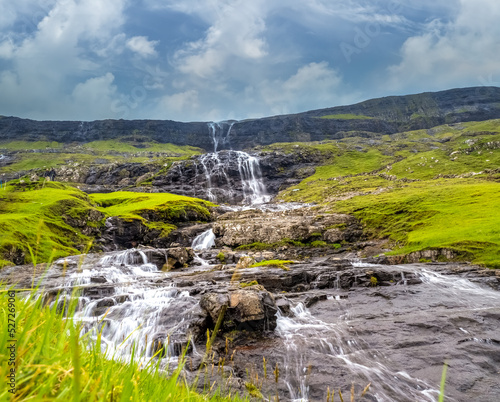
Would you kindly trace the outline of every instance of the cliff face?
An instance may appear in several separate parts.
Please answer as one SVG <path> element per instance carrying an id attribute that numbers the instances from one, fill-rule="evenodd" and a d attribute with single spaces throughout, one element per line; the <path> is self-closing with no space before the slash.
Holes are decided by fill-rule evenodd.
<path id="1" fill-rule="evenodd" d="M 242 149 L 279 142 L 306 141 L 315 141 L 327 139 L 339 139 L 349 136 L 351 131 L 356 131 L 358 135 L 370 136 L 370 133 L 382 133 L 389 134 L 403 131 L 430 128 L 441 124 L 492 119 L 500 117 L 500 87 L 474 87 L 413 95 L 373 99 L 353 105 L 316 110 L 292 115 L 277 116 L 215 125 L 202 122 L 184 123 L 166 120 L 108 120 L 88 122 L 64 121 L 36 121 L 12 117 L 0 117 L 0 140 L 42 140 L 64 142 L 84 142 L 109 139 L 118 139 L 137 134 L 159 142 L 201 147 L 208 151 L 214 151 L 214 138 L 218 142 L 217 149 Z"/>

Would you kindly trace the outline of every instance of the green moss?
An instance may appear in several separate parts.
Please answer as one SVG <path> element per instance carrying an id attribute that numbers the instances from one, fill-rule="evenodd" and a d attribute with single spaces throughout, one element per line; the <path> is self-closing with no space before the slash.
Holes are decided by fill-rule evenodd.
<path id="1" fill-rule="evenodd" d="M 226 263 L 225 262 L 225 255 L 222 251 L 218 253 L 216 257 L 220 262 L 222 264 Z"/>
<path id="2" fill-rule="evenodd" d="M 323 247 L 327 246 L 327 243 L 325 241 L 317 240 L 310 243 L 311 248 L 312 247 Z"/>
<path id="3" fill-rule="evenodd" d="M 70 226 L 75 222 L 84 222 L 87 227 L 103 227 L 105 217 L 116 216 L 130 220 L 139 220 L 151 229 L 159 230 L 159 237 L 165 237 L 176 227 L 175 223 L 209 219 L 212 203 L 197 199 L 169 194 L 149 194 L 121 192 L 116 193 L 88 195 L 72 187 L 56 182 L 23 182 L 17 180 L 9 183 L 6 189 L 0 190 L 0 257 L 3 261 L 38 262 L 46 262 L 57 258 L 79 253 L 92 242 L 91 238 L 82 234 L 80 228 Z M 92 214 L 100 218 L 94 222 L 88 218 Z M 2 262 L 3 267 L 8 263 Z"/>
<path id="4" fill-rule="evenodd" d="M 0 192 L 0 253 L 4 260 L 12 261 L 17 256 L 25 256 L 25 262 L 36 262 L 48 261 L 51 259 L 78 253 L 91 239 L 69 225 L 65 220 L 66 212 L 70 211 L 73 216 L 77 218 L 85 217 L 94 207 L 86 194 L 73 188 L 58 183 L 34 184 L 24 187 L 20 184 L 14 183 L 6 189 Z M 33 253 L 33 257 L 30 254 L 30 248 Z"/>
<path id="5" fill-rule="evenodd" d="M 254 384 L 250 382 L 245 382 L 245 386 L 249 395 L 255 398 L 262 399 L 263 399 L 263 396 L 261 392 L 258 387 Z"/>
<path id="6" fill-rule="evenodd" d="M 370 279 L 370 284 L 372 287 L 376 287 L 378 284 L 378 280 L 375 276 L 371 276 Z"/>
<path id="7" fill-rule="evenodd" d="M 293 264 L 294 262 L 290 260 L 265 260 L 253 264 L 249 267 L 271 267 L 280 268 L 285 270 L 289 270 L 288 264 Z"/>
<path id="8" fill-rule="evenodd" d="M 209 207 L 216 206 L 213 203 L 199 199 L 166 193 L 148 193 L 128 192 L 124 191 L 104 194 L 90 194 L 91 199 L 100 206 L 100 210 L 110 216 L 118 216 L 130 220 L 138 219 L 143 221 L 147 215 L 149 220 L 177 222 L 196 220 L 208 220 L 210 217 Z"/>
<path id="9" fill-rule="evenodd" d="M 393 254 L 405 254 L 426 249 L 447 248 L 466 258 L 471 258 L 472 262 L 492 267 L 500 267 L 500 213 L 500 183 L 469 179 L 443 179 L 426 182 L 417 182 L 379 194 L 354 197 L 336 204 L 336 211 L 350 213 L 362 220 L 368 232 L 377 237 L 387 237 L 392 240 L 396 248 Z"/>
<path id="10" fill-rule="evenodd" d="M 242 282 L 241 282 L 239 286 L 242 288 L 248 287 L 251 286 L 258 285 L 258 282 L 255 280 L 252 281 L 248 283 Z"/>

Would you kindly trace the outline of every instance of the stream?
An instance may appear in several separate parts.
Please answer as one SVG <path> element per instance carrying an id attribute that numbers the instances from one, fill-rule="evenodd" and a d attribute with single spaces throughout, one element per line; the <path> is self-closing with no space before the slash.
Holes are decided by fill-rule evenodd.
<path id="1" fill-rule="evenodd" d="M 449 365 L 446 391 L 447 401 L 491 401 L 500 399 L 500 339 L 498 332 L 500 313 L 500 293 L 489 285 L 496 283 L 494 275 L 485 277 L 469 266 L 453 264 L 419 264 L 396 266 L 385 266 L 352 261 L 348 269 L 353 276 L 380 271 L 395 278 L 390 286 L 362 287 L 354 284 L 347 289 L 340 285 L 342 271 L 332 286 L 321 285 L 322 277 L 329 268 L 327 262 L 318 260 L 296 265 L 291 269 L 318 273 L 308 290 L 284 293 L 274 290 L 275 297 L 289 302 L 290 310 L 280 308 L 277 314 L 277 324 L 274 331 L 235 343 L 230 366 L 225 368 L 232 378 L 231 387 L 238 389 L 256 372 L 263 380 L 262 357 L 266 358 L 269 366 L 267 378 L 260 385 L 263 395 L 272 401 L 277 394 L 281 400 L 298 401 L 325 400 L 328 388 L 342 391 L 346 399 L 353 383 L 357 400 L 386 401 L 437 401 L 442 369 L 445 361 Z M 57 261 L 43 279 L 46 295 L 53 295 L 62 290 L 69 296 L 75 287 L 82 289 L 76 319 L 84 324 L 82 332 L 94 339 L 98 330 L 102 330 L 102 350 L 108 357 L 128 361 L 134 344 L 138 358 L 149 358 L 161 349 L 162 367 L 174 367 L 188 340 L 188 334 L 197 342 L 191 342 L 187 357 L 194 372 L 203 355 L 206 338 L 202 335 L 204 315 L 199 303 L 201 295 L 230 282 L 231 272 L 213 271 L 215 259 L 209 258 L 180 271 L 161 272 L 150 260 L 152 250 L 131 249 L 125 251 L 86 256 L 81 266 L 78 255 Z M 212 235 L 208 232 L 197 237 L 193 245 L 199 251 L 214 244 Z M 280 369 L 279 382 L 275 383 L 270 373 L 277 363 Z M 357 398 L 370 382 L 370 387 L 363 399 Z M 256 268 L 246 270 L 245 275 L 255 275 Z M 279 270 L 267 269 L 263 276 Z M 188 379 L 194 376 L 186 369 Z"/>

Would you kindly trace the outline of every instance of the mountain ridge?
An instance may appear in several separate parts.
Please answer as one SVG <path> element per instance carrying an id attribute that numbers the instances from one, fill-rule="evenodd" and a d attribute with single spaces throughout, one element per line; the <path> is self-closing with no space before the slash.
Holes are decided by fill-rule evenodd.
<path id="1" fill-rule="evenodd" d="M 261 145 L 266 145 L 278 142 L 309 141 L 319 141 L 329 139 L 339 139 L 355 135 L 369 136 L 373 133 L 378 134 L 393 134 L 398 132 L 421 129 L 426 129 L 442 124 L 486 120 L 500 117 L 500 87 L 470 87 L 452 89 L 444 91 L 376 98 L 350 105 L 319 109 L 293 114 L 272 116 L 238 121 L 220 122 L 212 130 L 209 122 L 179 122 L 171 120 L 99 120 L 87 122 L 75 121 L 40 121 L 15 117 L 0 117 L 0 141 L 14 140 L 73 142 L 88 142 L 98 140 L 117 139 L 135 136 L 159 142 L 201 147 L 207 151 L 214 151 L 214 137 L 218 137 L 218 149 L 246 149 Z"/>

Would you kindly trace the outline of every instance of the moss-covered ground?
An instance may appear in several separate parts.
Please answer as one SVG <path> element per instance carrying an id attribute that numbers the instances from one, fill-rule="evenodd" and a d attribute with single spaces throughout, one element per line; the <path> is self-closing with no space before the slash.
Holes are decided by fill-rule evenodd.
<path id="1" fill-rule="evenodd" d="M 168 143 L 159 143 L 152 141 L 146 141 L 142 139 L 135 140 L 131 139 L 93 141 L 88 143 L 65 143 L 42 141 L 31 142 L 27 141 L 18 141 L 0 142 L 0 153 L 8 154 L 15 159 L 12 164 L 0 168 L 0 173 L 5 173 L 50 168 L 72 163 L 84 164 L 120 162 L 135 162 L 142 163 L 153 162 L 166 163 L 174 160 L 183 159 L 202 152 L 199 148 L 188 146 L 180 146 Z"/>
<path id="2" fill-rule="evenodd" d="M 11 265 L 16 261 L 16 255 L 22 262 L 46 262 L 59 257 L 80 253 L 92 242 L 92 238 L 83 234 L 81 228 L 71 226 L 70 222 L 79 221 L 88 226 L 102 226 L 106 217 L 117 216 L 127 220 L 139 220 L 152 229 L 159 229 L 162 236 L 166 236 L 175 228 L 177 222 L 196 220 L 209 220 L 210 214 L 209 207 L 213 205 L 209 202 L 188 197 L 162 193 L 157 194 L 126 192 L 88 195 L 72 187 L 61 183 L 40 181 L 32 183 L 26 181 L 22 183 L 16 180 L 11 182 L 0 190 L 0 266 Z M 101 219 L 93 222 L 89 217 L 92 211 Z"/>
<path id="3" fill-rule="evenodd" d="M 483 121 L 440 126 L 429 130 L 421 130 L 373 138 L 353 137 L 330 143 L 315 143 L 315 147 L 324 147 L 332 153 L 322 166 L 317 167 L 315 173 L 298 184 L 281 192 L 279 198 L 286 201 L 315 202 L 335 211 L 353 214 L 362 220 L 368 232 L 374 237 L 386 237 L 392 240 L 395 254 L 404 254 L 425 249 L 446 248 L 454 250 L 465 259 L 491 267 L 500 267 L 500 140 L 500 120 Z M 285 150 L 290 144 L 280 144 Z"/>

